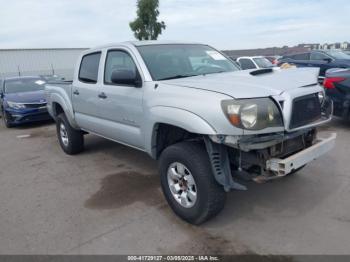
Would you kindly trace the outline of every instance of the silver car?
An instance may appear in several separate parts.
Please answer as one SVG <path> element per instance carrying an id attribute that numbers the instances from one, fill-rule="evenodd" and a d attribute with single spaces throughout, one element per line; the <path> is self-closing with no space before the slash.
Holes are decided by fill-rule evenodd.
<path id="1" fill-rule="evenodd" d="M 227 56 L 206 44 L 147 41 L 114 44 L 95 48 L 84 52 L 77 63 L 73 83 L 67 84 L 46 85 L 48 109 L 56 121 L 58 138 L 62 149 L 68 154 L 77 154 L 84 149 L 84 134 L 92 133 L 145 152 L 158 161 L 162 189 L 170 206 L 177 215 L 190 223 L 200 224 L 219 213 L 224 206 L 227 190 L 247 190 L 246 180 L 260 182 L 282 177 L 296 172 L 308 163 L 329 151 L 334 146 L 335 134 L 325 139 L 318 138 L 316 128 L 331 120 L 332 102 L 326 97 L 322 88 L 317 82 L 318 70 L 310 68 L 240 70 Z"/>

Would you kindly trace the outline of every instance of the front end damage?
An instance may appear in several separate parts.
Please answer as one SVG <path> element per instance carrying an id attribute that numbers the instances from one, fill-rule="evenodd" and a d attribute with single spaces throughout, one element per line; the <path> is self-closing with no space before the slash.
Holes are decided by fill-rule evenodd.
<path id="1" fill-rule="evenodd" d="M 300 89 L 294 90 L 294 95 L 291 91 L 273 99 L 282 117 L 280 118 L 274 114 L 270 118 L 270 113 L 266 114 L 263 106 L 260 106 L 260 114 L 256 114 L 255 120 L 255 125 L 260 128 L 259 123 L 266 123 L 267 120 L 274 119 L 283 119 L 276 128 L 276 122 L 270 123 L 262 133 L 262 128 L 250 129 L 241 125 L 235 126 L 243 129 L 243 133 L 239 135 L 210 135 L 204 139 L 211 163 L 214 175 L 219 184 L 223 185 L 226 191 L 233 189 L 246 189 L 246 187 L 237 181 L 240 179 L 261 182 L 283 177 L 300 169 L 308 163 L 324 154 L 333 148 L 335 143 L 336 134 L 332 134 L 327 138 L 317 138 L 317 127 L 330 121 L 332 117 L 333 109 L 333 103 L 328 97 L 320 96 L 320 92 L 317 85 L 312 85 L 314 89 L 310 90 L 303 89 L 303 94 L 300 96 Z M 237 112 L 242 112 L 238 110 L 234 111 L 228 106 L 224 107 L 232 116 Z M 258 104 L 257 101 L 246 100 L 246 104 Z M 243 116 L 238 113 L 236 113 L 238 118 Z M 269 133 L 265 130 L 270 127 Z M 230 121 L 234 126 L 235 122 Z"/>
<path id="2" fill-rule="evenodd" d="M 289 133 L 285 132 L 259 135 L 229 136 L 216 135 L 205 138 L 205 142 L 212 165 L 215 178 L 228 191 L 231 189 L 246 190 L 245 186 L 237 182 L 238 179 L 248 180 L 252 180 L 256 182 L 264 182 L 273 179 L 283 177 L 298 170 L 308 163 L 324 154 L 333 148 L 335 141 L 336 135 L 332 133 L 330 137 L 324 139 L 318 138 L 316 128 L 310 128 Z"/>

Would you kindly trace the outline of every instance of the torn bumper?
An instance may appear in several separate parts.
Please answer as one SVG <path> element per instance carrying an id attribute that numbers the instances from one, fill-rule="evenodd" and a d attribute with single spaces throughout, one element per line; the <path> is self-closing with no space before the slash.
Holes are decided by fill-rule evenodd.
<path id="1" fill-rule="evenodd" d="M 336 138 L 336 133 L 332 133 L 328 138 L 321 139 L 317 139 L 315 144 L 303 150 L 284 159 L 274 158 L 267 160 L 266 165 L 267 170 L 275 172 L 279 176 L 284 176 L 301 167 L 319 157 L 323 155 L 329 151 L 334 147 Z"/>

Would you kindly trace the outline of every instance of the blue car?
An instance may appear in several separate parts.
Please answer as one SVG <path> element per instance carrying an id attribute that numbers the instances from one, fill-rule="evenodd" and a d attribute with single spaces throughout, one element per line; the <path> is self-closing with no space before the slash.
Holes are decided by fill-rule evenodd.
<path id="1" fill-rule="evenodd" d="M 39 77 L 16 77 L 14 78 L 8 78 L 3 80 L 1 84 L 0 95 L 1 114 L 6 127 L 11 127 L 19 124 L 40 121 L 52 119 L 48 113 L 46 105 L 45 86 L 46 81 Z"/>
<path id="2" fill-rule="evenodd" d="M 285 63 L 296 65 L 298 67 L 316 67 L 320 68 L 320 79 L 324 80 L 323 79 L 327 70 L 334 68 L 350 68 L 350 55 L 347 54 L 340 50 L 313 50 L 308 52 L 296 54 L 286 55 L 278 60 L 278 65 Z"/>

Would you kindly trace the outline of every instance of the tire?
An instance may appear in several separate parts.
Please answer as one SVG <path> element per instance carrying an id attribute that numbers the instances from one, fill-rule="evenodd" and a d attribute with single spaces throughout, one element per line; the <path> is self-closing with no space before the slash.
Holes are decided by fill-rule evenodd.
<path id="1" fill-rule="evenodd" d="M 57 116 L 56 124 L 57 136 L 61 147 L 66 154 L 71 155 L 77 154 L 83 151 L 84 149 L 84 141 L 83 132 L 79 130 L 74 129 L 69 123 L 65 115 L 66 114 L 61 114 Z"/>
<path id="2" fill-rule="evenodd" d="M 7 115 L 5 111 L 4 110 L 3 108 L 1 112 L 2 116 L 4 125 L 8 128 L 10 128 L 14 126 L 9 120 Z"/>
<path id="3" fill-rule="evenodd" d="M 212 172 L 212 169 L 208 155 L 204 145 L 196 142 L 181 142 L 165 149 L 161 155 L 159 162 L 159 168 L 161 179 L 161 184 L 163 192 L 168 203 L 176 215 L 189 223 L 198 225 L 217 215 L 224 207 L 226 199 L 226 193 L 220 185 L 216 181 Z M 186 207 L 180 203 L 179 196 L 177 199 L 173 194 L 169 185 L 175 181 L 169 179 L 168 171 L 173 170 L 178 170 L 178 164 L 183 165 L 185 170 L 185 177 L 192 176 L 194 180 L 195 190 L 189 189 L 191 186 L 189 180 L 186 181 L 187 187 L 187 192 L 190 190 L 195 191 L 196 195 L 195 201 L 188 201 L 191 200 L 188 196 L 185 201 L 190 204 Z"/>

